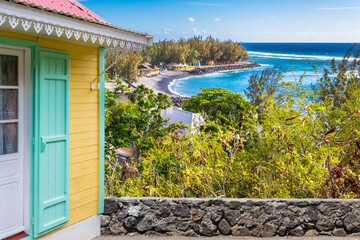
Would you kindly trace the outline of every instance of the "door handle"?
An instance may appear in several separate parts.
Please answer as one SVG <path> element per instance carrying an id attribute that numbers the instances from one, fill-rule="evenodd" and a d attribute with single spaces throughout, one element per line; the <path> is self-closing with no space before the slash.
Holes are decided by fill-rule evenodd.
<path id="1" fill-rule="evenodd" d="M 60 136 L 48 137 L 41 137 L 40 140 L 41 141 L 40 148 L 41 152 L 44 152 L 46 148 L 47 143 L 52 143 L 57 142 L 68 141 L 68 137 L 65 135 L 58 135 Z"/>
<path id="2" fill-rule="evenodd" d="M 45 139 L 42 137 L 41 138 L 41 144 L 40 149 L 41 147 L 41 152 L 44 152 L 46 147 L 47 142 L 43 140 Z"/>

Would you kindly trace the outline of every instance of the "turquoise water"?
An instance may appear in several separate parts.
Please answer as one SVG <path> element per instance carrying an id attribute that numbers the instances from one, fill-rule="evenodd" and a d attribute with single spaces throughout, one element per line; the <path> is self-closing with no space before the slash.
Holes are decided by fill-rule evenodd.
<path id="1" fill-rule="evenodd" d="M 175 80 L 169 87 L 170 91 L 183 96 L 191 96 L 201 92 L 201 88 L 221 87 L 244 94 L 244 89 L 246 89 L 251 75 L 258 73 L 259 74 L 265 69 L 278 65 L 288 70 L 284 77 L 285 81 L 293 81 L 294 77 L 298 77 L 306 71 L 306 76 L 303 82 L 304 86 L 309 86 L 317 80 L 319 76 L 314 72 L 313 65 L 315 65 L 320 73 L 325 67 L 329 67 L 331 59 L 341 60 L 348 50 L 354 44 L 348 43 L 242 43 L 247 49 L 249 54 L 250 60 L 259 63 L 262 67 L 254 69 L 250 69 L 233 72 L 216 73 L 204 76 L 196 76 Z"/>

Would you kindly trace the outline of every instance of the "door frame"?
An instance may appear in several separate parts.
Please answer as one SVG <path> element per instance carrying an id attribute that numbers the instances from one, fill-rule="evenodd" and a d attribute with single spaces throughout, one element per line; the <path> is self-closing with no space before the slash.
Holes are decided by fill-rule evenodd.
<path id="1" fill-rule="evenodd" d="M 30 158 L 28 162 L 30 166 L 30 171 L 27 176 L 24 176 L 26 181 L 28 179 L 29 189 L 29 196 L 26 208 L 30 210 L 24 214 L 25 222 L 25 231 L 30 237 L 25 239 L 35 239 L 31 237 L 33 234 L 33 222 L 32 215 L 33 217 L 34 192 L 33 183 L 34 161 L 34 154 L 33 143 L 34 132 L 33 128 L 34 124 L 34 108 L 33 110 L 34 96 L 35 73 L 36 67 L 35 63 L 36 61 L 36 56 L 35 52 L 38 42 L 34 41 L 20 39 L 0 36 L 0 44 L 7 48 L 14 47 L 18 49 L 23 49 L 25 52 L 26 72 L 26 99 L 29 99 L 28 104 L 29 105 L 27 113 L 29 114 L 27 125 L 31 127 L 29 128 L 30 136 L 31 143 L 27 145 L 30 149 Z"/>
<path id="2" fill-rule="evenodd" d="M 18 103 L 19 129 L 21 132 L 18 133 L 19 138 L 20 148 L 23 147 L 23 151 L 19 152 L 23 165 L 22 173 L 23 199 L 23 208 L 22 206 L 23 214 L 23 222 L 26 233 L 30 234 L 30 219 L 31 183 L 31 166 L 32 160 L 31 147 L 32 143 L 31 136 L 32 136 L 31 129 L 32 118 L 31 99 L 31 87 L 32 83 L 31 74 L 31 49 L 29 48 L 12 46 L 0 44 L 0 48 L 7 50 L 11 50 L 20 51 L 21 58 L 20 58 L 18 71 L 21 73 L 18 77 L 23 77 L 22 81 L 23 86 L 19 85 L 19 101 Z"/>

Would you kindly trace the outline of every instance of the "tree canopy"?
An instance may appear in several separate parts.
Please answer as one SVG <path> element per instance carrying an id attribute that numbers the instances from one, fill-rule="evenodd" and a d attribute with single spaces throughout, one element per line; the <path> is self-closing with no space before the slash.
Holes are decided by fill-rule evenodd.
<path id="1" fill-rule="evenodd" d="M 110 77 L 111 78 L 115 78 L 116 76 L 122 79 L 129 85 L 136 83 L 139 76 L 138 70 L 138 66 L 142 63 L 142 56 L 138 53 L 134 52 L 132 53 L 128 52 L 109 69 L 107 73 Z M 106 68 L 110 66 L 115 62 L 122 53 L 116 53 L 115 51 L 112 53 L 107 55 L 105 61 Z"/>
<path id="2" fill-rule="evenodd" d="M 241 43 L 237 43 L 230 41 L 223 41 L 209 37 L 204 40 L 200 37 L 195 37 L 185 40 L 184 38 L 177 41 L 171 40 L 160 41 L 152 46 L 147 48 L 142 54 L 145 61 L 150 62 L 154 65 L 167 64 L 174 62 L 177 63 L 192 63 L 198 59 L 201 63 L 208 64 L 209 61 L 213 61 L 217 63 L 232 63 L 241 60 L 245 60 L 249 59 L 246 48 L 241 45 Z"/>
<path id="3" fill-rule="evenodd" d="M 106 130 L 105 128 L 106 136 L 106 142 L 118 148 L 121 147 L 129 147 L 135 144 L 140 147 L 144 145 L 145 141 L 145 138 L 151 135 L 160 135 L 164 133 L 160 131 L 166 122 L 166 120 L 161 117 L 161 111 L 171 106 L 170 98 L 166 95 L 161 93 L 155 94 L 153 90 L 147 88 L 143 85 L 139 85 L 129 96 L 129 102 L 117 102 L 118 95 L 114 93 L 117 88 L 113 91 L 107 91 L 106 98 Z M 118 81 L 118 86 L 121 86 L 121 82 Z"/>
<path id="4" fill-rule="evenodd" d="M 189 100 L 185 100 L 183 105 L 183 109 L 191 112 L 200 113 L 204 114 L 210 121 L 214 121 L 216 124 L 224 126 L 230 126 L 240 132 L 243 127 L 248 128 L 250 123 L 254 116 L 254 108 L 248 101 L 244 99 L 242 95 L 236 92 L 234 93 L 226 89 L 220 88 L 203 88 L 201 93 L 194 96 Z"/>

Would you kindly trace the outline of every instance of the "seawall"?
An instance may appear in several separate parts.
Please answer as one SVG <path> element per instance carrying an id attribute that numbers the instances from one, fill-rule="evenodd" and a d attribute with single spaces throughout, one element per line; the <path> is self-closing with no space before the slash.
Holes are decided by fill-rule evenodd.
<path id="1" fill-rule="evenodd" d="M 248 64 L 234 64 L 220 65 L 208 66 L 202 67 L 198 67 L 192 70 L 188 71 L 190 74 L 195 75 L 203 75 L 212 73 L 216 72 L 227 71 L 232 71 L 244 69 L 249 69 L 254 68 L 261 67 L 261 65 L 257 63 L 250 63 Z"/>

